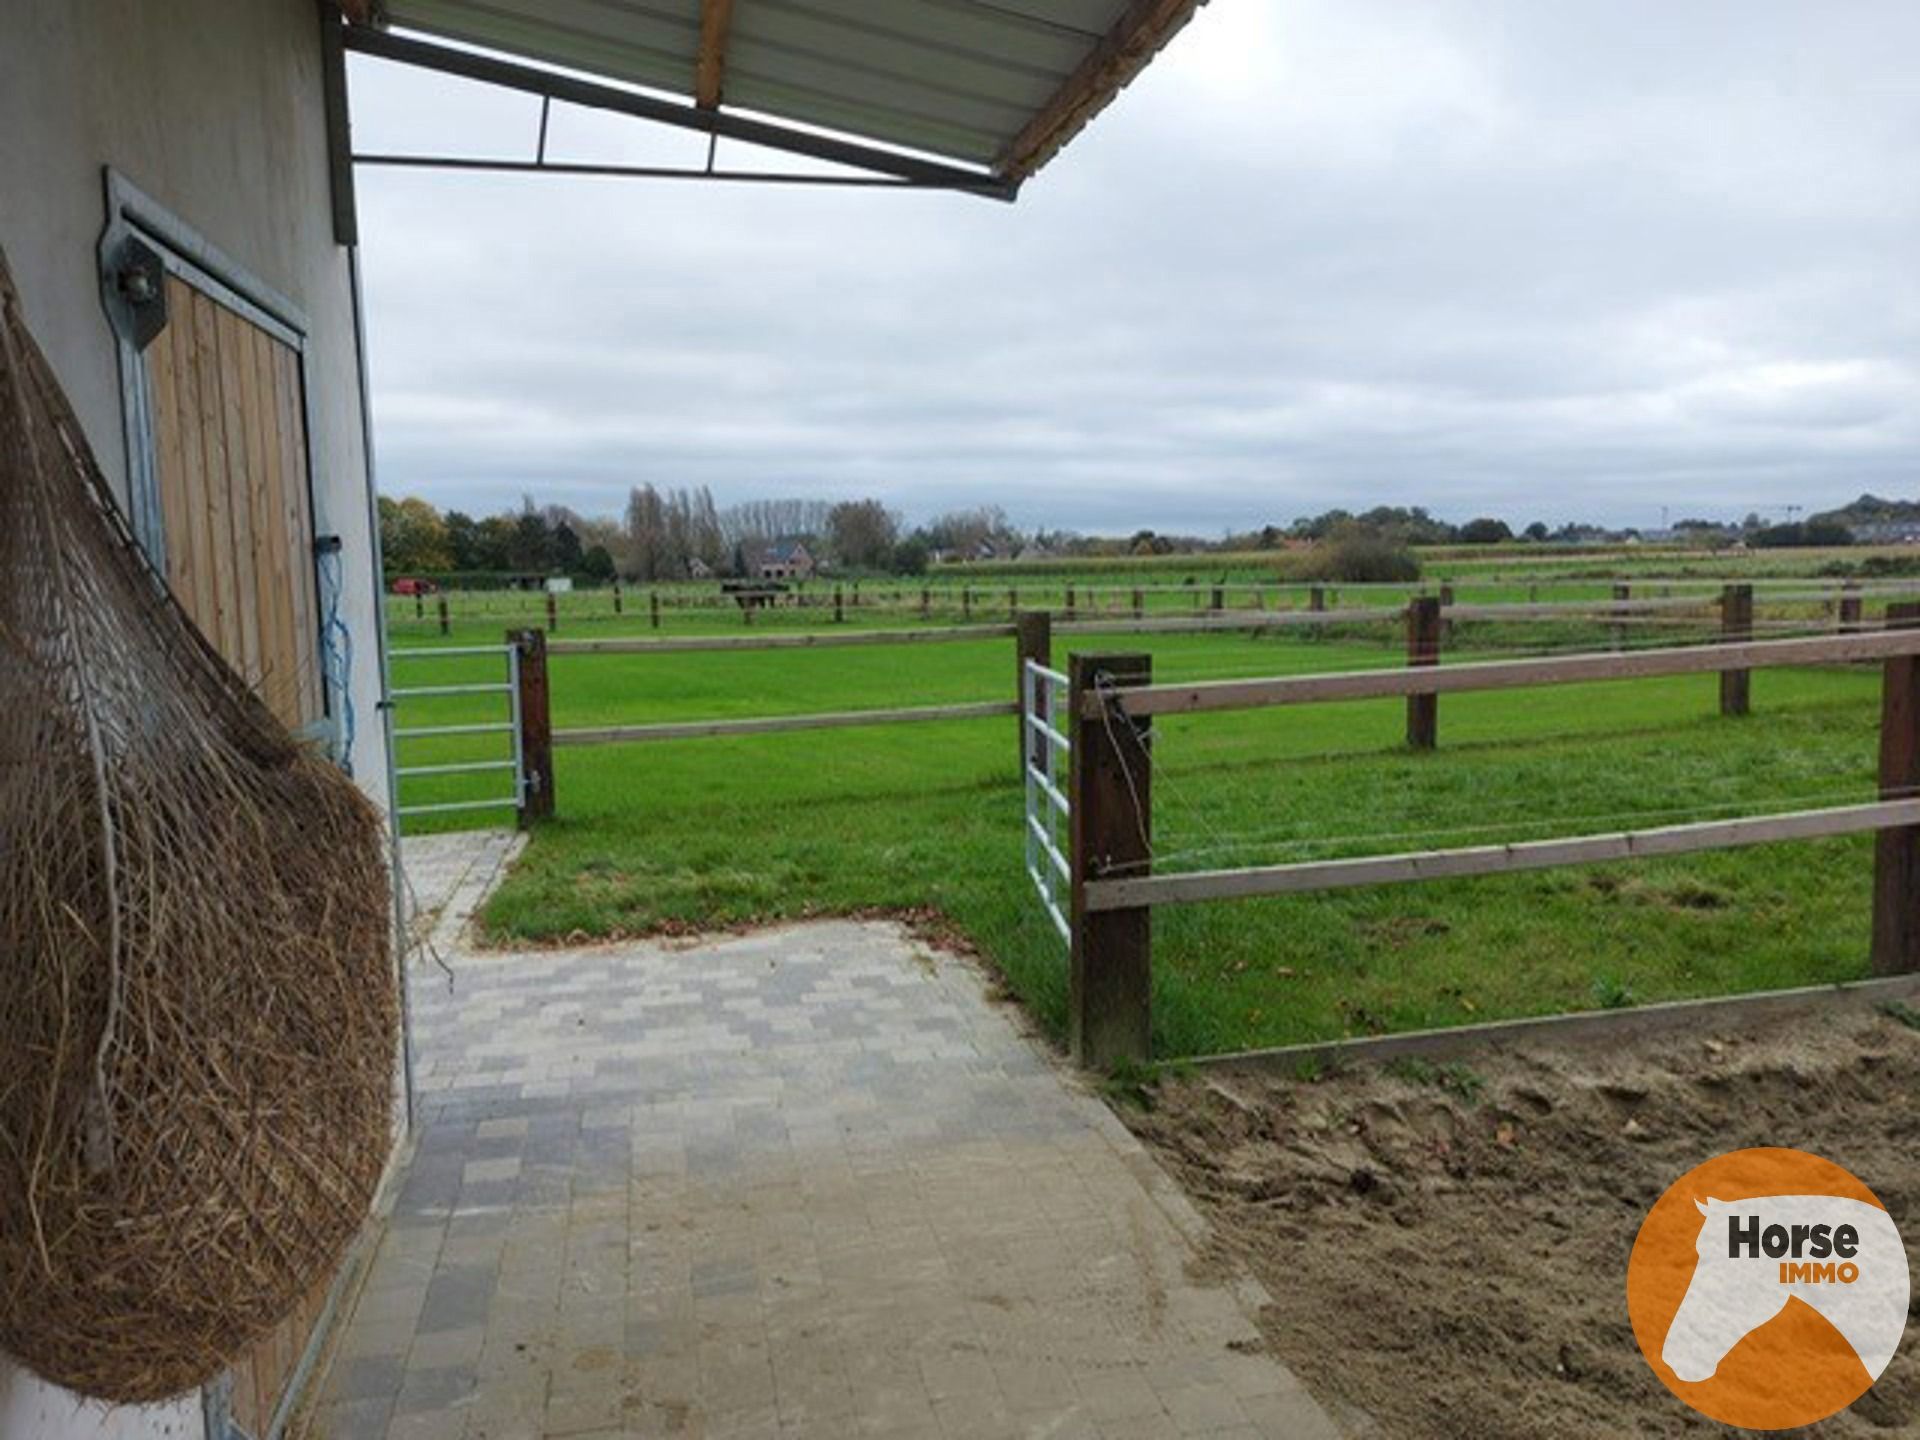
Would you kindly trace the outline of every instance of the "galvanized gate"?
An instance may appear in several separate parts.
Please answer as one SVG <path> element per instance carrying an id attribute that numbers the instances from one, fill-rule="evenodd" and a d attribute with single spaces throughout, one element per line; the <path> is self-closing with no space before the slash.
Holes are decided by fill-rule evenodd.
<path id="1" fill-rule="evenodd" d="M 502 662 L 503 679 L 463 683 L 389 686 L 388 697 L 401 721 L 409 709 L 443 708 L 429 704 L 453 697 L 502 696 L 506 715 L 502 719 L 461 717 L 444 723 L 396 724 L 392 731 L 396 752 L 394 774 L 400 793 L 394 797 L 395 813 L 401 817 L 497 809 L 523 810 L 527 786 L 520 701 L 520 651 L 515 645 L 505 644 L 404 649 L 389 651 L 389 665 L 460 658 L 493 657 Z M 507 793 L 473 798 L 406 802 L 405 795 L 409 778 L 509 773 L 512 785 Z M 499 734 L 507 739 L 510 753 L 505 757 L 400 764 L 401 754 L 453 738 Z M 473 702 L 453 708 L 484 712 L 486 702 Z"/>
<path id="2" fill-rule="evenodd" d="M 1071 929 L 1067 916 L 1072 871 L 1067 859 L 1069 806 L 1063 783 L 1070 744 L 1066 734 L 1054 724 L 1055 717 L 1064 713 L 1068 680 L 1066 675 L 1028 658 L 1023 667 L 1022 710 L 1025 805 L 1025 865 L 1042 907 L 1063 940 L 1071 944 Z"/>

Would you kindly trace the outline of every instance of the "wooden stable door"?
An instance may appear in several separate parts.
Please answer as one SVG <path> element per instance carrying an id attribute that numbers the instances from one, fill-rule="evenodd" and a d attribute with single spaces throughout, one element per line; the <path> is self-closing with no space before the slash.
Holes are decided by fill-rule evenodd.
<path id="1" fill-rule="evenodd" d="M 171 591 L 215 647 L 258 691 L 278 717 L 294 729 L 323 719 L 325 703 L 318 653 L 319 627 L 300 355 L 288 344 L 174 274 L 166 278 L 167 325 L 145 350 L 164 567 Z"/>

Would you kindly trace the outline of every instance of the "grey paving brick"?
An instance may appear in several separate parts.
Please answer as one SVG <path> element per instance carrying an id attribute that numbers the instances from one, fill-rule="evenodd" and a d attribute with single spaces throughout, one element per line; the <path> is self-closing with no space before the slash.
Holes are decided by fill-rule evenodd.
<path id="1" fill-rule="evenodd" d="M 417 1328 L 423 1334 L 459 1329 L 486 1322 L 488 1308 L 498 1284 L 498 1268 L 490 1265 L 450 1264 L 437 1270 L 428 1288 Z"/>
<path id="2" fill-rule="evenodd" d="M 1243 1349 L 1260 1295 L 1189 1279 L 1204 1228 L 1138 1145 L 995 1004 L 968 964 L 926 958 L 894 927 L 837 922 L 682 944 L 496 954 L 470 948 L 465 921 L 512 846 L 439 836 L 420 850 L 431 886 L 416 878 L 457 981 L 422 971 L 413 985 L 423 1124 L 377 1264 L 339 1350 L 318 1416 L 348 1440 L 543 1440 L 663 1434 L 721 1437 L 1045 1435 L 1057 1440 L 1248 1433 L 1314 1439 L 1336 1433 L 1284 1366 Z"/>

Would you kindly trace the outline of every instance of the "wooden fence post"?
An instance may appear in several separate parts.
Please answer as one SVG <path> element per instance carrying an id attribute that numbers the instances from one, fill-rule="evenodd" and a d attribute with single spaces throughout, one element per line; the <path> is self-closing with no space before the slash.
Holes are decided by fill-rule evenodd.
<path id="1" fill-rule="evenodd" d="M 623 612 L 623 591 L 617 578 L 612 585 L 612 599 L 613 613 L 620 616 Z"/>
<path id="2" fill-rule="evenodd" d="M 1069 583 L 1065 590 L 1064 618 L 1068 621 L 1075 619 L 1076 603 L 1076 588 Z"/>
<path id="3" fill-rule="evenodd" d="M 1222 611 L 1224 603 L 1224 590 L 1222 586 L 1216 585 L 1211 588 L 1210 603 L 1210 609 L 1215 612 Z"/>
<path id="4" fill-rule="evenodd" d="M 1309 610 L 1315 612 L 1323 612 L 1326 608 L 1326 593 L 1324 587 L 1318 585 L 1314 585 L 1309 588 L 1308 605 Z"/>
<path id="5" fill-rule="evenodd" d="M 833 619 L 835 623 L 844 623 L 844 615 L 842 587 L 836 582 L 833 593 Z"/>
<path id="6" fill-rule="evenodd" d="M 929 618 L 931 611 L 931 595 L 929 587 L 923 586 L 920 591 L 920 607 L 919 612 L 922 619 Z"/>
<path id="7" fill-rule="evenodd" d="M 1902 974 L 1920 970 L 1920 827 L 1909 826 L 1879 831 L 1876 838 L 1870 965 L 1876 975 Z M 1911 799 L 1920 787 L 1920 656 L 1893 656 L 1884 661 L 1879 770 L 1880 799 Z M 1887 606 L 1888 629 L 1920 627 L 1920 604 L 1898 603 Z"/>
<path id="8" fill-rule="evenodd" d="M 1144 616 L 1143 590 L 1139 588 L 1134 588 L 1131 593 L 1131 601 L 1132 617 L 1136 620 L 1141 620 Z"/>
<path id="9" fill-rule="evenodd" d="M 1727 584 L 1723 589 L 1721 600 L 1721 636 L 1724 643 L 1737 643 L 1750 640 L 1753 634 L 1753 590 L 1750 584 Z M 1721 671 L 1719 684 L 1720 696 L 1720 713 L 1724 716 L 1744 716 L 1750 712 L 1750 670 Z"/>
<path id="10" fill-rule="evenodd" d="M 657 631 L 660 627 L 660 602 L 658 592 L 653 590 L 649 590 L 649 615 L 651 628 Z"/>
<path id="11" fill-rule="evenodd" d="M 443 636 L 450 634 L 450 622 L 449 603 L 443 591 L 436 599 L 439 633 Z"/>
<path id="12" fill-rule="evenodd" d="M 1437 597 L 1417 596 L 1409 602 L 1406 613 L 1407 639 L 1407 666 L 1412 667 L 1436 666 L 1439 662 L 1441 646 L 1440 602 Z M 1431 750 L 1437 746 L 1437 694 L 1408 695 L 1406 705 L 1406 739 L 1409 747 L 1416 750 Z"/>
<path id="13" fill-rule="evenodd" d="M 558 616 L 557 597 L 553 591 L 547 590 L 545 598 L 546 629 L 550 634 L 558 629 Z"/>
<path id="14" fill-rule="evenodd" d="M 1447 613 L 1455 603 L 1453 583 L 1450 579 L 1440 582 L 1437 599 L 1441 614 L 1441 632 L 1443 644 L 1451 645 L 1454 635 L 1454 623 Z"/>
<path id="15" fill-rule="evenodd" d="M 1017 587 L 1010 586 L 1008 592 L 1009 619 L 1017 618 L 1019 611 L 1019 599 Z"/>
<path id="16" fill-rule="evenodd" d="M 1051 667 L 1050 616 L 1046 611 L 1020 613 L 1016 619 L 1016 702 L 1019 708 L 1019 753 L 1021 769 L 1017 772 L 1024 781 L 1026 765 L 1031 764 L 1047 774 L 1047 737 L 1029 729 L 1026 718 L 1028 691 L 1027 662 L 1032 661 L 1042 666 Z M 1038 713 L 1049 723 L 1057 726 L 1059 722 L 1051 714 L 1052 686 L 1041 686 L 1035 696 Z"/>
<path id="17" fill-rule="evenodd" d="M 1614 619 L 1610 629 L 1610 638 L 1611 648 L 1615 651 L 1624 650 L 1626 641 L 1626 629 L 1625 612 L 1617 603 L 1613 611 Z M 1614 602 L 1625 602 L 1631 598 L 1631 585 L 1627 582 L 1615 582 L 1612 588 Z"/>
<path id="18" fill-rule="evenodd" d="M 962 611 L 963 619 L 970 620 L 972 613 L 972 592 L 970 586 L 962 586 Z"/>
<path id="19" fill-rule="evenodd" d="M 1847 580 L 1843 584 L 1838 606 L 1838 628 L 1841 633 L 1854 633 L 1862 628 L 1862 601 L 1857 582 Z"/>
<path id="20" fill-rule="evenodd" d="M 1072 1059 L 1082 1067 L 1107 1070 L 1125 1062 L 1145 1063 L 1151 1054 L 1151 908 L 1146 907 L 1088 913 L 1085 903 L 1085 883 L 1108 876 L 1148 874 L 1151 858 L 1151 747 L 1148 726 L 1114 711 L 1090 718 L 1083 713 L 1083 698 L 1098 694 L 1097 677 L 1119 685 L 1144 684 L 1151 679 L 1151 658 L 1148 654 L 1074 655 L 1069 665 L 1070 746 L 1071 955 L 1069 981 L 1069 1030 Z"/>
<path id="21" fill-rule="evenodd" d="M 414 593 L 416 615 L 416 619 L 421 620 L 425 619 L 424 598 L 424 593 L 417 588 Z"/>
<path id="22" fill-rule="evenodd" d="M 856 579 L 852 585 L 851 605 L 855 608 L 859 608 L 861 604 L 861 596 L 860 581 Z"/>
<path id="23" fill-rule="evenodd" d="M 507 632 L 507 642 L 518 650 L 518 710 L 521 728 L 522 768 L 526 783 L 516 818 L 520 828 L 529 828 L 535 821 L 551 817 L 554 812 L 554 782 L 546 635 L 536 628 Z"/>

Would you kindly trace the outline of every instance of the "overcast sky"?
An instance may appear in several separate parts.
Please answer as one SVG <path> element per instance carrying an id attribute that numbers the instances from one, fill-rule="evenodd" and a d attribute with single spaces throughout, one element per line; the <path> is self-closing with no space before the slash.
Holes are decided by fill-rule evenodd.
<path id="1" fill-rule="evenodd" d="M 535 497 L 612 514 L 632 484 L 709 485 L 718 500 L 877 495 L 913 518 L 993 502 L 1027 526 L 1216 533 L 1338 507 L 1423 503 L 1445 516 L 1636 523 L 1846 501 L 1863 490 L 1914 497 L 1920 465 L 1920 6 L 1908 0 L 1543 3 L 1537 0 L 1212 0 L 1155 64 L 1009 205 L 954 195 L 361 169 L 359 178 L 381 488 L 480 513 Z M 352 74 L 358 148 L 530 154 L 538 102 L 361 60 Z M 698 164 L 699 137 L 557 106 L 549 151 L 558 158 Z"/>

